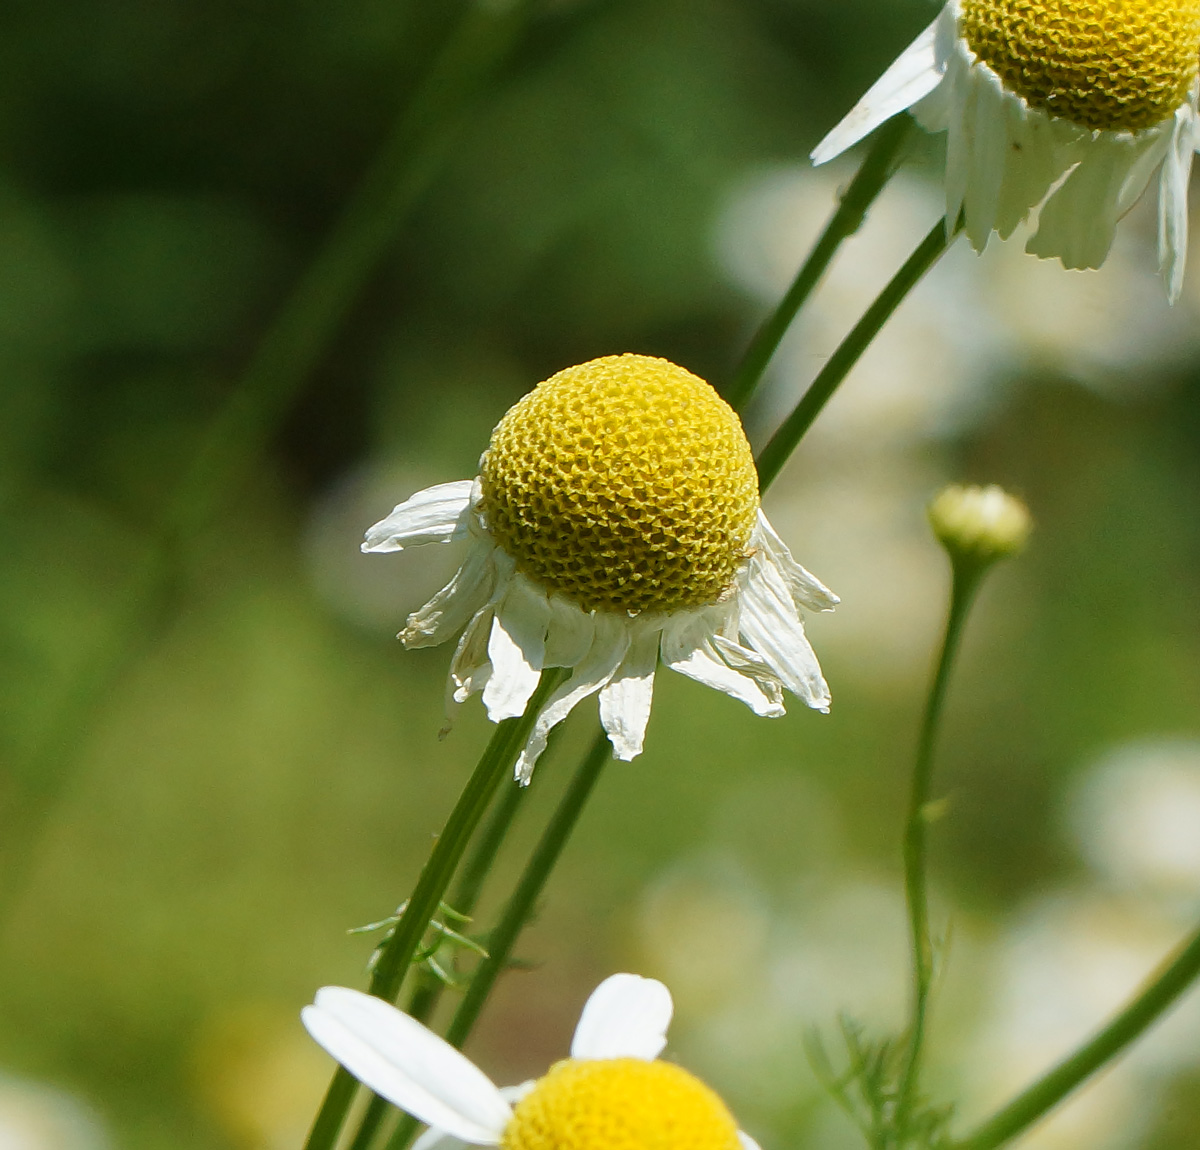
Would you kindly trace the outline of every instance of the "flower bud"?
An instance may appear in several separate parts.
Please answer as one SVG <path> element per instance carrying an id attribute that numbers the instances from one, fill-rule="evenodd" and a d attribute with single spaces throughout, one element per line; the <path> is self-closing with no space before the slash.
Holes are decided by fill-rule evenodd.
<path id="1" fill-rule="evenodd" d="M 955 562 L 963 561 L 983 565 L 1019 553 L 1025 546 L 1032 524 L 1028 509 L 1022 502 L 996 485 L 985 487 L 951 485 L 942 490 L 929 505 L 927 513 L 933 532 Z"/>

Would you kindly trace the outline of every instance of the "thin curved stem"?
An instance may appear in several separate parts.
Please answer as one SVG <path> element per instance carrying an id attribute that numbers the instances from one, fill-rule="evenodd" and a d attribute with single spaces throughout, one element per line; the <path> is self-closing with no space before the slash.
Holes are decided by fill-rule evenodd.
<path id="1" fill-rule="evenodd" d="M 742 410 L 749 401 L 796 315 L 807 300 L 843 242 L 860 230 L 869 209 L 896 170 L 902 147 L 910 134 L 913 120 L 903 112 L 882 126 L 876 134 L 859 170 L 840 198 L 839 204 L 786 294 L 755 334 L 723 396 L 735 410 Z"/>
<path id="2" fill-rule="evenodd" d="M 560 668 L 543 671 L 539 684 L 521 717 L 500 722 L 438 838 L 393 933 L 384 944 L 370 980 L 368 993 L 389 1001 L 394 1000 L 420 944 L 462 858 L 469 841 L 501 781 L 509 771 L 549 693 L 563 681 L 568 673 Z M 336 1072 L 306 1142 L 306 1150 L 330 1150 L 339 1133 L 355 1091 L 356 1081 L 341 1068 Z"/>
<path id="3" fill-rule="evenodd" d="M 514 945 L 527 922 L 611 754 L 606 735 L 601 730 L 579 766 L 538 842 L 496 927 L 488 936 L 488 957 L 480 963 L 447 1031 L 446 1039 L 460 1049 L 470 1034 L 498 976 L 508 965 Z M 387 1144 L 387 1150 L 403 1150 L 415 1131 L 418 1122 L 404 1115 Z"/>
<path id="4" fill-rule="evenodd" d="M 1078 1086 L 1147 1030 L 1200 977 L 1200 931 L 1199 927 L 1148 981 L 1142 990 L 1090 1040 L 965 1138 L 952 1144 L 951 1150 L 992 1150 L 1017 1136 L 1049 1111 Z"/>
<path id="5" fill-rule="evenodd" d="M 947 227 L 945 221 L 939 221 L 871 305 L 818 374 L 798 404 L 759 454 L 758 463 L 761 490 L 765 490 L 776 477 L 793 451 L 839 386 L 906 296 L 949 247 L 960 229 Z"/>
<path id="6" fill-rule="evenodd" d="M 473 913 L 485 880 L 490 872 L 505 838 L 530 788 L 517 786 L 504 789 L 483 833 L 463 865 L 462 871 L 449 903 L 455 911 L 465 916 Z M 441 980 L 425 972 L 414 987 L 404 1012 L 421 1023 L 428 1022 L 446 987 Z M 348 1150 L 366 1150 L 372 1143 L 382 1123 L 393 1108 L 392 1104 L 378 1095 L 373 1095 Z"/>
<path id="7" fill-rule="evenodd" d="M 908 1051 L 899 1089 L 895 1125 L 898 1136 L 903 1140 L 917 1092 L 933 972 L 933 949 L 929 928 L 927 876 L 927 833 L 935 747 L 949 681 L 965 624 L 985 569 L 979 566 L 955 563 L 947 620 L 937 664 L 930 685 L 917 744 L 903 846 L 906 898 L 909 922 L 913 978 Z"/>

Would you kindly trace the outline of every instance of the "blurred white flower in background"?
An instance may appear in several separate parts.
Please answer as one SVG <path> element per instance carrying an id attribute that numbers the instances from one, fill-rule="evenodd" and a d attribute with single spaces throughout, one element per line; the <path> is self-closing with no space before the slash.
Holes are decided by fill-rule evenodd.
<path id="1" fill-rule="evenodd" d="M 995 992 L 987 996 L 993 1014 L 978 1036 L 972 1061 L 970 1111 L 986 1112 L 1042 1074 L 1110 1019 L 1191 930 L 1200 907 L 1200 741 L 1162 738 L 1116 748 L 1079 776 L 1064 814 L 1067 830 L 1083 856 L 1109 888 L 1105 891 L 1064 890 L 1033 899 L 1015 918 L 996 947 Z M 1071 1150 L 1083 1144 L 1095 1150 L 1122 1150 L 1135 1145 L 1156 1113 L 1153 1101 L 1174 1074 L 1200 1065 L 1200 995 L 1193 989 L 1115 1064 L 1068 1101 L 1023 1140 L 1033 1150 Z"/>
<path id="2" fill-rule="evenodd" d="M 0 1150 L 107 1150 L 111 1144 L 99 1116 L 81 1101 L 67 1092 L 47 1085 L 0 1075 Z"/>
<path id="3" fill-rule="evenodd" d="M 1067 818 L 1081 854 L 1112 887 L 1173 905 L 1178 900 L 1191 911 L 1200 903 L 1200 740 L 1171 739 L 1141 742 L 1121 747 L 1104 757 L 1077 780 Z"/>

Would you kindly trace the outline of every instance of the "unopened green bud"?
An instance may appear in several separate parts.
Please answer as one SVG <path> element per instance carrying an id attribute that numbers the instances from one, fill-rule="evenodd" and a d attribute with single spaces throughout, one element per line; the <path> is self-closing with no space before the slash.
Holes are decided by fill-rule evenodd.
<path id="1" fill-rule="evenodd" d="M 942 490 L 930 504 L 927 513 L 933 532 L 955 562 L 963 561 L 983 565 L 1019 553 L 1025 546 L 1032 524 L 1030 513 L 1024 503 L 995 485 L 985 487 L 952 485 Z"/>

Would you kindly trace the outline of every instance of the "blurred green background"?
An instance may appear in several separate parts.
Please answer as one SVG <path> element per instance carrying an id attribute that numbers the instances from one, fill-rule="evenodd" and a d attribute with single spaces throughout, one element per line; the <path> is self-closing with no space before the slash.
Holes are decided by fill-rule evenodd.
<path id="1" fill-rule="evenodd" d="M 314 367 L 236 451 L 209 515 L 179 520 L 194 459 L 264 336 L 392 130 L 454 43 L 466 6 L 445 0 L 59 2 L 10 6 L 0 59 L 0 1145 L 7 1150 L 297 1147 L 330 1071 L 296 1017 L 321 983 L 360 985 L 371 942 L 345 930 L 385 916 L 403 897 L 489 732 L 476 701 L 438 743 L 447 649 L 405 653 L 392 635 L 455 568 L 451 551 L 360 557 L 361 531 L 420 486 L 470 476 L 491 427 L 518 395 L 562 366 L 622 350 L 667 355 L 719 385 L 810 243 L 851 167 L 812 173 L 805 153 L 936 11 L 924 0 L 557 0 L 535 5 L 462 117 L 430 118 L 411 153 L 412 202 Z M 847 1007 L 877 1032 L 900 1024 L 905 984 L 898 844 L 906 772 L 947 582 L 942 559 L 922 527 L 922 504 L 947 479 L 1003 483 L 1027 498 L 1039 525 L 1031 549 L 986 588 L 953 690 L 937 788 L 951 799 L 935 836 L 939 916 L 954 925 L 937 1025 L 936 1090 L 976 1116 L 1061 1054 L 1133 986 L 1200 910 L 1200 259 L 1174 311 L 1153 272 L 1153 213 L 1134 213 L 1103 273 L 1066 273 L 1005 245 L 981 258 L 957 249 L 897 316 L 773 491 L 767 508 L 799 559 L 843 595 L 843 607 L 811 627 L 834 697 L 833 713 L 765 721 L 681 678 L 661 674 L 646 754 L 609 770 L 519 951 L 532 965 L 504 980 L 470 1050 L 497 1081 L 519 1081 L 561 1056 L 590 987 L 617 968 L 666 978 L 677 995 L 674 1054 L 717 1086 L 767 1150 L 857 1144 L 812 1080 L 800 1039 Z M 747 424 L 760 441 L 885 279 L 938 216 L 938 141 L 925 141 L 786 346 Z M 1029 1146 L 1192 1148 L 1200 1138 L 1200 1030 L 1194 1014 L 1030 1140 Z M 592 729 L 581 713 L 543 766 L 483 910 L 494 909 Z"/>

